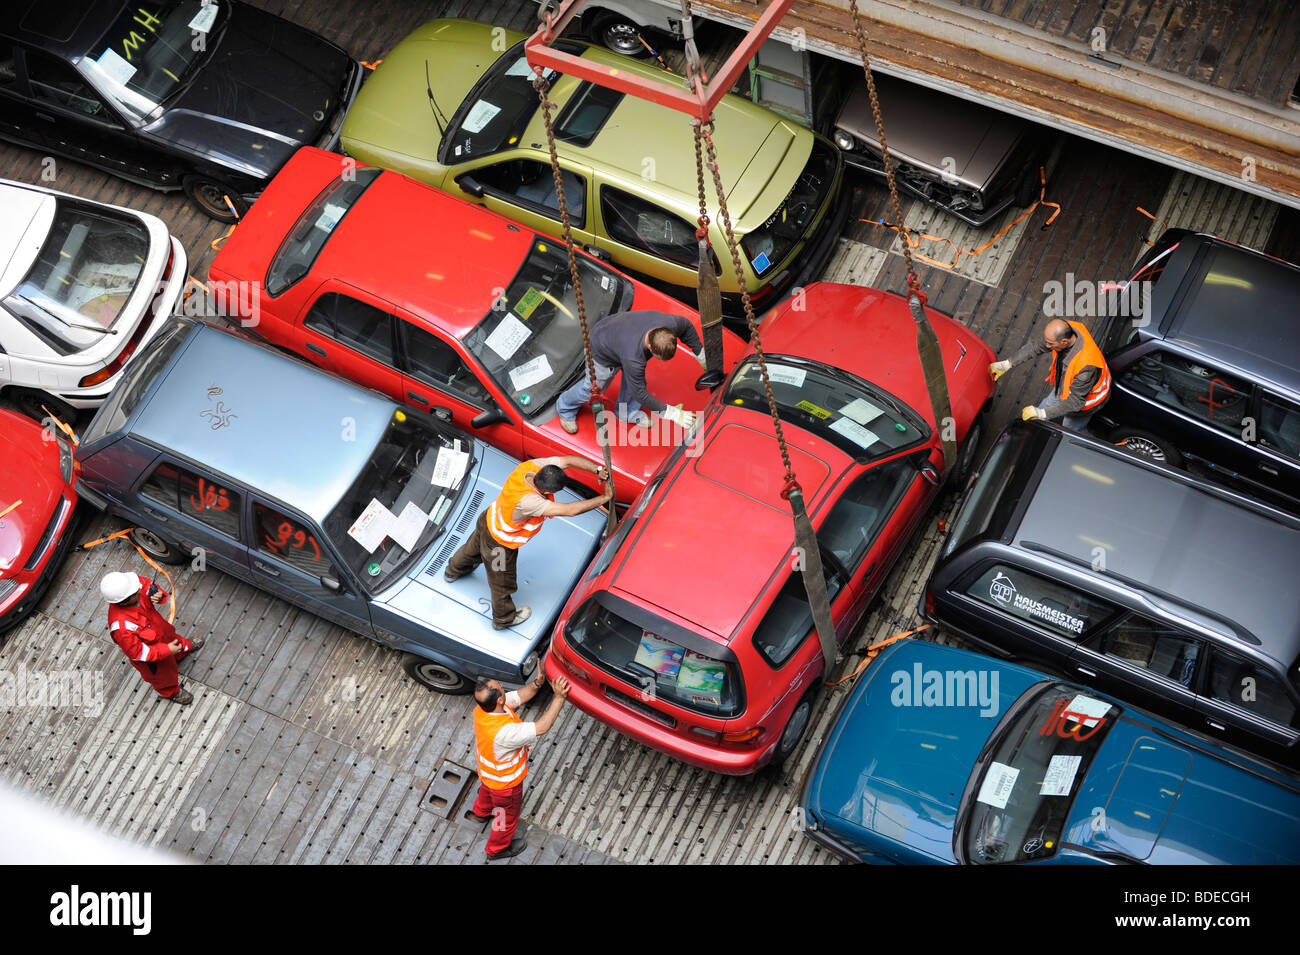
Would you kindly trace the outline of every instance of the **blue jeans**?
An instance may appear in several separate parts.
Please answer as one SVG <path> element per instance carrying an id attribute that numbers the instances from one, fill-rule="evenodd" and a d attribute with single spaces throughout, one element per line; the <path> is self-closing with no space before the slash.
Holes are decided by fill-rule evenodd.
<path id="1" fill-rule="evenodd" d="M 580 380 L 562 393 L 557 400 L 557 410 L 560 417 L 565 420 L 575 420 L 578 412 L 591 396 L 591 384 L 589 375 L 585 374 Z M 616 406 L 616 413 L 623 420 L 638 423 L 645 415 L 640 403 L 631 399 L 625 375 Z M 599 388 L 603 391 L 613 377 L 617 370 L 595 363 L 595 369 Z"/>

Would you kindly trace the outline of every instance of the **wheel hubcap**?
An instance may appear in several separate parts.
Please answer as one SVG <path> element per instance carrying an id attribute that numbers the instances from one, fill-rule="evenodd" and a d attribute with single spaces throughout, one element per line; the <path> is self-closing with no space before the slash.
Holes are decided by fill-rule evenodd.
<path id="1" fill-rule="evenodd" d="M 161 539 L 151 532 L 145 529 L 137 528 L 133 534 L 143 548 L 157 554 L 165 554 L 169 552 L 169 548 Z"/>
<path id="2" fill-rule="evenodd" d="M 804 702 L 797 707 L 784 731 L 779 745 L 782 753 L 789 753 L 799 741 L 808 725 L 811 708 L 810 704 Z"/>
<path id="3" fill-rule="evenodd" d="M 1166 456 L 1162 449 L 1150 440 L 1140 437 L 1131 437 L 1126 440 L 1125 447 L 1143 456 L 1162 462 L 1166 460 Z"/>
<path id="4" fill-rule="evenodd" d="M 604 35 L 606 45 L 615 51 L 626 54 L 634 52 L 640 49 L 640 42 L 638 38 L 639 31 L 629 23 L 616 23 L 606 27 Z"/>
<path id="5" fill-rule="evenodd" d="M 417 672 L 421 681 L 433 686 L 441 688 L 454 688 L 460 684 L 460 678 L 449 670 L 436 664 L 428 663 L 417 666 Z"/>

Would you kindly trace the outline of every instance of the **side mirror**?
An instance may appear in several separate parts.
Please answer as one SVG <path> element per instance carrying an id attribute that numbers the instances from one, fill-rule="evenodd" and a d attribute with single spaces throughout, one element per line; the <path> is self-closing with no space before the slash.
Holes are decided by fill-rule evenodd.
<path id="1" fill-rule="evenodd" d="M 431 413 L 440 421 L 450 424 L 453 420 L 452 411 L 448 408 L 441 406 L 436 406 L 431 409 Z"/>
<path id="2" fill-rule="evenodd" d="M 485 193 L 484 187 L 470 173 L 465 173 L 455 178 L 456 184 L 466 193 L 475 198 L 480 199 L 484 197 Z"/>
<path id="3" fill-rule="evenodd" d="M 700 375 L 695 384 L 696 391 L 711 391 L 717 388 L 725 381 L 726 375 L 722 370 L 707 371 Z"/>
<path id="4" fill-rule="evenodd" d="M 472 428 L 479 429 L 484 428 L 497 423 L 509 423 L 510 419 L 500 407 L 494 407 L 481 413 L 473 418 L 470 423 Z"/>
<path id="5" fill-rule="evenodd" d="M 323 576 L 318 579 L 322 587 L 333 592 L 338 593 L 342 591 L 342 586 L 339 580 L 330 576 Z"/>

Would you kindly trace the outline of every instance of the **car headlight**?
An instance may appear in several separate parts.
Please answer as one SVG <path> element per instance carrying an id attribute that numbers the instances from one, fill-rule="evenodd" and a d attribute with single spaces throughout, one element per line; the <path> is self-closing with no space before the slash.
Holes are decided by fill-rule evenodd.
<path id="1" fill-rule="evenodd" d="M 62 477 L 65 483 L 72 483 L 74 470 L 73 465 L 73 452 L 67 442 L 58 438 L 59 453 L 60 457 L 60 469 Z"/>
<path id="2" fill-rule="evenodd" d="M 834 136 L 834 140 L 837 146 L 842 150 L 847 151 L 851 151 L 855 149 L 857 145 L 855 138 L 844 130 L 836 129 Z"/>

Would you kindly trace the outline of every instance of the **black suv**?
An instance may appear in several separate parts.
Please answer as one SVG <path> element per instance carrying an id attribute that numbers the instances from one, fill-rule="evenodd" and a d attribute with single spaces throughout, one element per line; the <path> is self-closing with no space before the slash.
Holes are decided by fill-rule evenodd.
<path id="1" fill-rule="evenodd" d="M 234 0 L 82 0 L 65 4 L 46 0 L 19 0 L 0 24 L 0 137 L 54 155 L 69 157 L 135 182 L 162 190 L 182 189 L 206 213 L 225 222 L 234 220 L 223 196 L 244 207 L 301 145 L 312 144 L 333 149 L 347 108 L 359 88 L 365 71 L 343 49 L 288 21 Z"/>
<path id="2" fill-rule="evenodd" d="M 1300 518 L 1127 453 L 1107 443 L 1047 423 L 1016 423 L 1000 436 L 970 486 L 922 598 L 922 615 L 985 649 L 1045 665 L 1119 699 L 1161 713 L 1214 739 L 1294 767 L 1300 763 L 1300 588 L 1295 585 L 1300 548 Z"/>
<path id="3" fill-rule="evenodd" d="M 1300 508 L 1300 324 L 1300 267 L 1211 236 L 1169 229 L 1138 263 L 1126 294 L 1128 316 L 1113 313 L 1098 340 L 1114 374 L 1109 401 L 1093 419 L 1092 429 L 1133 451 L 1177 467 L 1185 466 L 1291 511 Z M 1136 306 L 1143 299 L 1133 282 L 1149 282 L 1150 300 L 1143 311 Z"/>

